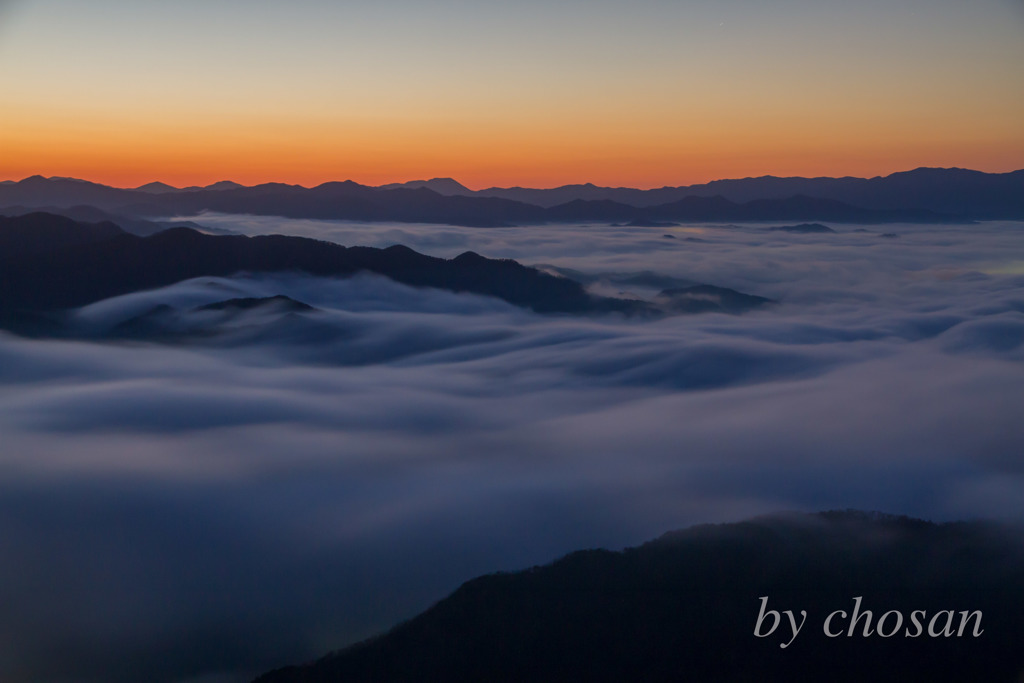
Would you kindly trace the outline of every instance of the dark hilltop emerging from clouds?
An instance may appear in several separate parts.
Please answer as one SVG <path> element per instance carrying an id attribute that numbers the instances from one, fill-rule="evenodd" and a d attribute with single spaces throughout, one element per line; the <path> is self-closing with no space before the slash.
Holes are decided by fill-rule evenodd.
<path id="1" fill-rule="evenodd" d="M 1024 547 L 1020 533 L 981 523 L 936 524 L 908 518 L 848 511 L 758 518 L 744 523 L 693 527 L 621 552 L 590 550 L 573 553 L 551 564 L 514 573 L 496 574 L 473 579 L 425 612 L 381 636 L 328 655 L 313 663 L 279 669 L 257 678 L 255 683 L 425 683 L 429 681 L 488 681 L 496 683 L 739 681 L 832 681 L 844 683 L 923 681 L 1013 683 L 1024 669 L 1024 655 L 1017 646 L 1024 627 Z M 764 597 L 784 622 L 767 636 L 771 622 L 761 629 L 762 639 L 753 634 Z M 800 626 L 795 637 L 784 610 L 792 611 Z M 840 610 L 828 625 L 832 638 L 823 630 L 826 618 Z M 852 624 L 858 596 L 861 616 Z"/>
<path id="2" fill-rule="evenodd" d="M 162 287 L 193 278 L 263 273 L 300 272 L 315 276 L 348 277 L 361 273 L 381 275 L 402 284 L 489 296 L 541 313 L 621 313 L 635 315 L 712 312 L 740 313 L 772 302 L 768 299 L 710 285 L 691 284 L 662 291 L 655 301 L 600 296 L 589 293 L 580 282 L 522 265 L 510 259 L 490 259 L 469 251 L 449 260 L 428 256 L 398 244 L 387 248 L 349 247 L 301 237 L 274 235 L 250 237 L 238 235 L 208 235 L 187 227 L 173 227 L 145 237 L 127 233 L 111 222 L 81 223 L 60 215 L 39 212 L 0 218 L 0 327 L 30 335 L 66 335 L 59 312 L 134 292 Z M 163 311 L 152 311 L 147 316 L 152 323 Z M 309 306 L 288 312 L 313 311 Z"/>

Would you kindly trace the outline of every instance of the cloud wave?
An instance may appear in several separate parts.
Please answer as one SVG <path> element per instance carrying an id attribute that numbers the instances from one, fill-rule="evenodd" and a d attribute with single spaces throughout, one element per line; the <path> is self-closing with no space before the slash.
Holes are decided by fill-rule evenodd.
<path id="1" fill-rule="evenodd" d="M 442 256 L 468 249 L 581 271 L 594 276 L 643 272 L 725 286 L 781 301 L 776 307 L 739 316 L 708 314 L 651 320 L 535 315 L 487 298 L 408 288 L 373 276 L 331 281 L 301 276 L 207 278 L 98 303 L 76 312 L 74 323 L 93 336 L 161 304 L 174 307 L 183 322 L 215 331 L 172 343 L 28 340 L 0 334 L 0 540 L 2 597 L 0 676 L 9 681 L 183 681 L 207 675 L 235 681 L 267 668 L 308 659 L 411 615 L 474 574 L 535 564 L 581 546 L 626 546 L 691 523 L 730 520 L 777 509 L 866 508 L 944 519 L 981 516 L 1024 521 L 1024 428 L 1018 416 L 1024 393 L 1024 277 L 1006 265 L 1024 238 L 1020 225 L 904 226 L 896 241 L 848 229 L 825 236 L 770 233 L 759 226 L 691 226 L 704 241 L 664 240 L 657 231 L 596 226 L 505 230 L 378 226 L 209 216 L 200 218 L 237 231 L 287 231 L 382 246 L 392 239 Z M 286 295 L 319 309 L 308 314 L 255 311 L 224 319 L 193 309 L 225 298 Z"/>

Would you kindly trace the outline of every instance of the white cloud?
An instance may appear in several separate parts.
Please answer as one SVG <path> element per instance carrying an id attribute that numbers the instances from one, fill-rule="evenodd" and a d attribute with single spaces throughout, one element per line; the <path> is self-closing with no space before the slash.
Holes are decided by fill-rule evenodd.
<path id="1" fill-rule="evenodd" d="M 501 230 L 377 226 L 215 216 L 218 227 L 285 230 L 379 245 L 398 240 L 446 256 L 465 249 L 598 273 L 652 271 L 780 299 L 780 305 L 739 317 L 711 314 L 651 320 L 535 315 L 491 299 L 403 287 L 372 276 L 332 282 L 294 276 L 200 280 L 97 304 L 79 313 L 77 323 L 94 333 L 164 302 L 182 310 L 228 297 L 285 294 L 321 309 L 286 321 L 260 314 L 234 319 L 227 333 L 171 344 L 26 340 L 0 335 L 0 537 L 5 557 L 0 576 L 9 598 L 0 628 L 12 654 L 0 662 L 6 680 L 58 681 L 74 671 L 85 680 L 174 680 L 227 671 L 244 676 L 272 666 L 302 661 L 409 616 L 474 574 L 529 565 L 582 546 L 631 544 L 694 522 L 730 520 L 777 509 L 866 508 L 938 518 L 978 516 L 1024 519 L 1021 506 L 1024 378 L 1024 277 L 989 268 L 1020 247 L 1021 232 L 1002 225 L 899 227 L 900 241 L 849 231 L 814 237 L 765 232 L 755 227 L 702 229 L 702 243 L 661 239 L 662 230 L 583 227 Z"/>

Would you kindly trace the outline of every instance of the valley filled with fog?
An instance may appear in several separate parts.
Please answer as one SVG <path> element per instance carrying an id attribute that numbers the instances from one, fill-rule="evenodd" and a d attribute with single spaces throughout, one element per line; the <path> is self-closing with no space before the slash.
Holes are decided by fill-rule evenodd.
<path id="1" fill-rule="evenodd" d="M 246 235 L 280 233 L 377 248 L 398 244 L 448 259 L 468 250 L 579 278 L 596 294 L 644 299 L 683 285 L 704 282 L 777 302 L 741 315 L 540 315 L 488 297 L 407 287 L 376 275 L 331 280 L 293 273 L 204 278 L 95 303 L 75 312 L 73 322 L 86 338 L 164 305 L 191 334 L 171 341 L 32 340 L 0 332 L 0 430 L 3 440 L 0 539 L 6 559 L 0 577 L 12 597 L 0 617 L 0 678 L 12 681 L 232 681 L 320 655 L 409 618 L 477 574 L 528 567 L 582 547 L 622 548 L 693 523 L 732 521 L 779 510 L 868 509 L 940 520 L 977 518 L 1024 522 L 1024 223 L 992 222 L 964 225 L 831 226 L 835 233 L 794 234 L 757 225 L 648 228 L 584 225 L 490 228 L 313 221 L 217 214 L 174 218 Z M 199 308 L 222 300 L 282 295 L 315 310 L 260 307 L 223 317 Z"/>

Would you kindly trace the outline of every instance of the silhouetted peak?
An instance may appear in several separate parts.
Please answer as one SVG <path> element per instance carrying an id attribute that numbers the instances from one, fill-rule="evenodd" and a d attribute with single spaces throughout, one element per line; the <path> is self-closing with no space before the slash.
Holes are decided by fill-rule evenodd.
<path id="1" fill-rule="evenodd" d="M 893 173 L 885 177 L 916 176 L 920 177 L 937 176 L 945 176 L 949 177 L 958 176 L 981 176 L 990 175 L 980 171 L 958 167 L 918 167 L 908 171 L 902 171 Z"/>
<path id="2" fill-rule="evenodd" d="M 451 178 L 433 178 L 424 182 L 422 186 L 444 195 L 469 194 L 473 192 L 457 181 Z"/>
<path id="3" fill-rule="evenodd" d="M 433 178 L 427 181 L 427 184 L 432 187 L 439 187 L 448 189 L 467 190 L 469 189 L 454 179 L 449 177 L 436 177 L 438 178 Z"/>
<path id="4" fill-rule="evenodd" d="M 180 189 L 162 182 L 157 181 L 145 184 L 134 189 L 138 191 L 156 194 L 162 194 L 172 192 L 179 192 Z"/>
<path id="5" fill-rule="evenodd" d="M 222 180 L 206 186 L 202 189 L 214 191 L 220 190 L 237 189 L 245 187 L 245 186 L 235 182 L 226 180 Z"/>
<path id="6" fill-rule="evenodd" d="M 313 190 L 345 189 L 360 188 L 367 187 L 349 179 L 341 181 L 330 181 L 322 183 L 312 188 Z"/>
<path id="7" fill-rule="evenodd" d="M 386 247 L 382 251 L 389 259 L 397 263 L 408 263 L 426 258 L 426 256 L 416 251 L 405 245 L 397 244 Z"/>
<path id="8" fill-rule="evenodd" d="M 55 185 L 67 185 L 72 184 L 80 186 L 89 186 L 101 188 L 107 188 L 107 186 L 81 179 L 76 178 L 55 176 L 47 177 L 38 174 L 23 179 L 19 184 L 32 186 Z"/>
<path id="9" fill-rule="evenodd" d="M 282 191 L 300 191 L 308 189 L 301 185 L 278 182 L 267 182 L 248 188 L 238 188 L 241 189 L 259 190 Z"/>
<path id="10" fill-rule="evenodd" d="M 420 189 L 424 188 L 445 196 L 452 196 L 471 195 L 475 193 L 457 181 L 448 177 L 438 177 L 427 180 L 416 180 L 399 183 L 392 183 L 380 186 L 376 189 L 382 190 L 403 189 Z"/>
<path id="11" fill-rule="evenodd" d="M 452 261 L 459 264 L 466 264 L 483 263 L 490 260 L 473 251 L 466 251 L 455 257 Z"/>

